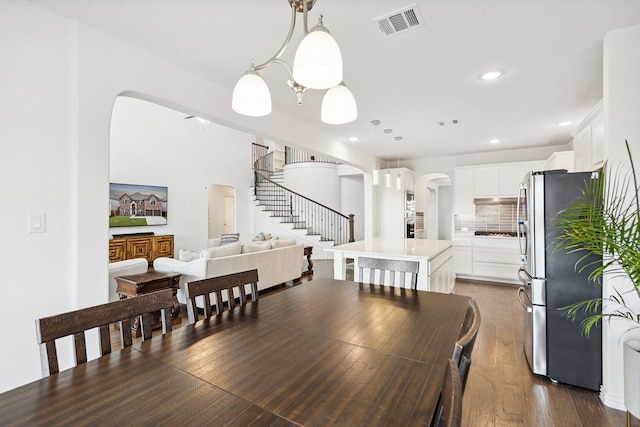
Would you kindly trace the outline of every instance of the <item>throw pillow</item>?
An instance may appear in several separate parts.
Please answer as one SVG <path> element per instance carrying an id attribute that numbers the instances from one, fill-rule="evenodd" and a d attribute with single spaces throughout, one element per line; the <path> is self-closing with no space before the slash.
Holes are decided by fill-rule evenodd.
<path id="1" fill-rule="evenodd" d="M 222 234 L 220 238 L 220 242 L 221 246 L 240 241 L 239 240 L 239 233 L 235 234 Z"/>
<path id="2" fill-rule="evenodd" d="M 258 241 L 260 242 L 254 242 L 248 243 L 242 246 L 242 253 L 247 253 L 263 251 L 272 249 L 271 248 L 271 243 L 266 241 L 262 242 Z"/>
<path id="3" fill-rule="evenodd" d="M 242 249 L 242 246 L 240 242 L 229 243 L 229 244 L 217 247 L 213 247 L 202 250 L 202 258 L 213 258 L 222 257 L 240 254 Z"/>
<path id="4" fill-rule="evenodd" d="M 261 241 L 265 240 L 265 236 L 264 233 L 260 232 L 255 235 L 252 240 L 255 241 Z"/>
<path id="5" fill-rule="evenodd" d="M 269 242 L 271 242 L 271 246 L 273 249 L 278 248 L 290 246 L 292 246 L 296 244 L 296 240 L 294 239 L 284 239 L 282 240 L 278 239 L 274 239 Z"/>
<path id="6" fill-rule="evenodd" d="M 179 250 L 178 259 L 181 261 L 186 261 L 186 262 L 195 260 L 196 259 L 200 258 L 200 252 L 198 251 L 190 251 L 181 249 Z"/>

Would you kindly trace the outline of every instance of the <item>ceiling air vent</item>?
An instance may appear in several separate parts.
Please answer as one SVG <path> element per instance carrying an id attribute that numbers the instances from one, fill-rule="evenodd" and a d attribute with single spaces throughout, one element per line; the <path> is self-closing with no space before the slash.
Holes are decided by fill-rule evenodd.
<path id="1" fill-rule="evenodd" d="M 413 4 L 396 11 L 395 11 L 374 19 L 373 21 L 376 22 L 378 27 L 383 34 L 388 37 L 423 26 L 423 20 L 419 10 L 417 4 Z"/>

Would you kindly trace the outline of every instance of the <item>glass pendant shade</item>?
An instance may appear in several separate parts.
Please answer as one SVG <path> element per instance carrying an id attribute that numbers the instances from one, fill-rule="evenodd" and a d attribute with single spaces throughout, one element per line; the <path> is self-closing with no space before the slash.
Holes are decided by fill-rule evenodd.
<path id="1" fill-rule="evenodd" d="M 396 188 L 397 190 L 401 190 L 402 188 L 402 178 L 399 172 L 396 177 Z"/>
<path id="2" fill-rule="evenodd" d="M 321 107 L 321 121 L 328 124 L 344 124 L 354 121 L 358 116 L 356 101 L 350 90 L 342 83 L 327 91 L 323 99 Z"/>
<path id="3" fill-rule="evenodd" d="M 390 170 L 387 170 L 385 177 L 385 184 L 386 188 L 391 188 L 392 180 L 391 174 Z"/>
<path id="4" fill-rule="evenodd" d="M 265 82 L 256 71 L 249 70 L 239 79 L 234 88 L 232 99 L 232 109 L 240 114 L 248 116 L 265 116 L 271 113 L 271 97 L 268 87 Z"/>
<path id="5" fill-rule="evenodd" d="M 294 80 L 304 87 L 315 89 L 329 89 L 341 83 L 343 79 L 343 69 L 341 53 L 336 41 L 320 23 L 310 31 L 303 39 L 298 47 L 294 59 L 292 72 Z"/>
<path id="6" fill-rule="evenodd" d="M 375 186 L 379 185 L 379 166 L 377 163 L 372 165 L 372 182 Z"/>

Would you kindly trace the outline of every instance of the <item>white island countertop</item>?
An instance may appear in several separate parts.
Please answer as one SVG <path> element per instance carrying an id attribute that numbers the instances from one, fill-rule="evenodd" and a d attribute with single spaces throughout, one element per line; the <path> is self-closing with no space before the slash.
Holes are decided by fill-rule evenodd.
<path id="1" fill-rule="evenodd" d="M 452 246 L 454 242 L 447 240 L 413 239 L 395 238 L 373 238 L 375 239 L 363 240 L 350 243 L 327 248 L 325 250 L 331 252 L 357 252 L 375 254 L 385 254 L 399 256 L 415 256 L 430 259 L 434 258 Z"/>
<path id="2" fill-rule="evenodd" d="M 454 280 L 453 265 L 453 241 L 447 240 L 414 239 L 394 238 L 374 238 L 331 247 L 324 250 L 334 254 L 334 278 L 343 280 L 346 276 L 346 265 L 347 259 L 354 259 L 354 280 L 359 281 L 358 258 L 362 256 L 367 257 L 414 261 L 419 263 L 417 286 L 417 290 L 444 292 L 448 293 L 452 292 Z"/>

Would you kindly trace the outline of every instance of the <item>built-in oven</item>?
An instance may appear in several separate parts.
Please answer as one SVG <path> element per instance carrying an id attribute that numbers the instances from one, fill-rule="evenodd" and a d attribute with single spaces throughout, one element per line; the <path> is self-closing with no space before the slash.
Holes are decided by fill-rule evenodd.
<path id="1" fill-rule="evenodd" d="M 414 192 L 410 191 L 405 191 L 405 238 L 415 238 L 415 197 Z"/>
<path id="2" fill-rule="evenodd" d="M 405 216 L 405 237 L 408 238 L 415 238 L 415 218 L 413 215 L 413 211 L 409 217 L 409 212 L 407 212 Z"/>

